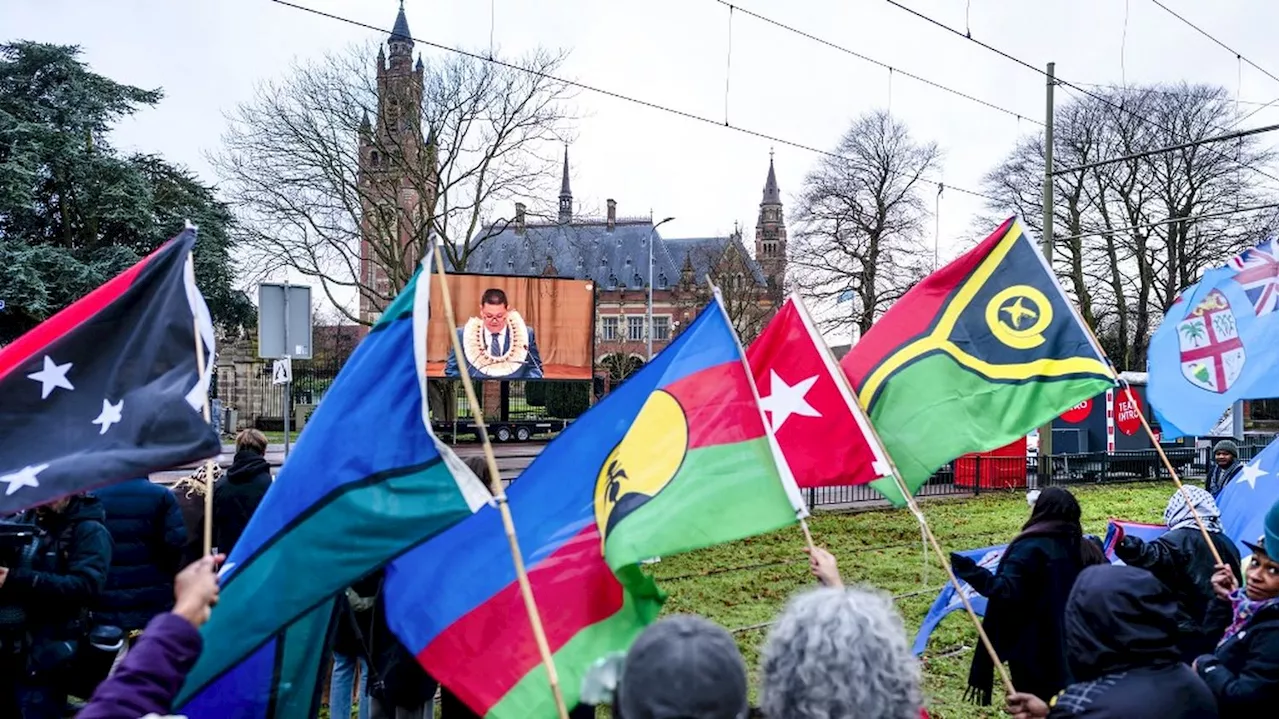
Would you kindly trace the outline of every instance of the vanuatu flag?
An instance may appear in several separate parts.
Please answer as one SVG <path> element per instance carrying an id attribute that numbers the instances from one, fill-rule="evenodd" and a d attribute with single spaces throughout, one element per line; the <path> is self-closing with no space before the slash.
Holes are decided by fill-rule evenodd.
<path id="1" fill-rule="evenodd" d="M 640 631 L 657 616 L 664 596 L 636 564 L 643 559 L 710 546 L 794 524 L 804 507 L 790 477 L 777 469 L 775 445 L 767 432 L 740 345 L 717 300 L 662 352 L 552 441 L 510 487 L 509 500 L 520 544 L 565 697 L 571 706 L 577 701 L 584 674 L 597 659 L 628 648 Z M 537 719 L 555 716 L 552 697 L 521 599 L 500 518 L 495 508 L 484 509 L 392 563 L 385 588 L 389 624 L 426 670 L 481 716 L 502 719 Z"/>
<path id="2" fill-rule="evenodd" d="M 259 719 L 316 716 L 327 638 L 335 612 L 335 598 L 354 582 L 484 506 L 491 497 L 472 473 L 430 432 L 425 403 L 425 346 L 429 273 L 419 271 L 351 356 L 307 424 L 295 448 L 229 556 L 222 573 L 220 601 L 202 630 L 204 648 L 175 704 L 190 718 L 251 717 Z"/>
<path id="3" fill-rule="evenodd" d="M 1079 402 L 1095 396 L 1114 385 L 1112 371 L 1040 253 L 1014 217 L 1009 219 L 975 248 L 923 280 L 896 303 L 851 350 L 841 364 L 909 489 L 915 493 L 940 466 L 966 453 L 985 451 L 1006 445 Z M 893 503 L 901 505 L 904 500 L 891 477 L 872 484 Z"/>

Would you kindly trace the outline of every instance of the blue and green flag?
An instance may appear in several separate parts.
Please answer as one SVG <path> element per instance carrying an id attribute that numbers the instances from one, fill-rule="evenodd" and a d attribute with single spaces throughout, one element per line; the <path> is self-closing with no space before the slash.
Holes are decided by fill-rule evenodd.
<path id="1" fill-rule="evenodd" d="M 223 570 L 219 603 L 202 631 L 205 647 L 174 706 L 191 719 L 234 716 L 255 719 L 315 716 L 321 667 L 339 593 L 362 577 L 477 511 L 491 496 L 458 458 L 431 433 L 426 409 L 425 348 L 430 274 L 420 270 L 347 362 L 302 432 L 296 447 L 233 550 Z"/>

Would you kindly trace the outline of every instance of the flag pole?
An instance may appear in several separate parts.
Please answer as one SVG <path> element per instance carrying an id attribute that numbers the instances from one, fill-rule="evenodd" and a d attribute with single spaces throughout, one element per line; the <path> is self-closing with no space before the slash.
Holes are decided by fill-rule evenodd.
<path id="1" fill-rule="evenodd" d="M 498 507 L 509 546 L 519 586 L 539 653 L 547 672 L 550 686 L 560 719 L 568 719 L 568 713 L 549 645 L 528 577 L 505 492 L 503 488 L 482 410 L 477 399 L 470 373 L 458 336 L 456 318 L 451 299 L 440 243 L 433 238 L 432 246 L 452 348 L 460 369 L 459 373 L 469 405 L 473 408 L 473 420 L 481 440 L 489 475 L 490 488 Z"/>
<path id="2" fill-rule="evenodd" d="M 205 479 L 203 535 L 203 554 L 207 556 L 212 554 L 213 509 L 214 476 L 215 470 L 213 458 L 205 460 Z M 206 365 L 205 348 L 202 338 L 199 318 L 193 315 L 193 325 L 198 377 L 198 382 L 203 379 Z M 208 391 L 203 393 L 202 414 L 204 421 L 208 424 L 212 424 L 211 410 L 209 402 Z M 188 261 L 194 268 L 194 252 L 189 252 Z"/>
<path id="3" fill-rule="evenodd" d="M 748 380 L 762 423 L 762 427 L 767 437 L 775 464 L 785 491 L 787 482 L 794 486 L 795 480 L 786 461 L 779 448 L 771 427 L 760 406 L 760 397 L 745 350 L 723 303 L 723 296 L 709 274 L 706 279 L 719 310 L 729 327 L 739 350 L 739 356 Z M 797 509 L 797 519 L 805 539 L 807 549 L 812 553 L 816 548 L 806 518 Z M 797 488 L 796 492 L 803 508 L 804 501 Z M 784 471 L 787 477 L 781 476 Z"/>
<path id="4" fill-rule="evenodd" d="M 1127 398 L 1134 408 L 1146 433 L 1190 512 L 1216 563 L 1220 565 L 1224 563 L 1200 515 L 1195 508 L 1194 503 L 1151 427 L 1128 381 L 1121 378 L 1114 365 L 1103 349 L 1091 326 L 1085 323 L 1073 303 L 1067 302 L 1078 324 L 1084 327 L 1096 349 L 1105 361 L 1113 382 L 1121 386 Z"/>
<path id="5" fill-rule="evenodd" d="M 892 456 L 887 450 L 859 401 L 858 396 L 837 363 L 834 373 L 837 382 L 842 384 L 854 400 L 850 410 L 861 415 L 864 420 L 863 425 L 885 459 L 897 487 L 904 497 L 908 508 L 915 517 L 927 542 L 933 549 L 977 631 L 980 641 L 990 657 L 1008 695 L 1016 693 L 1011 677 L 1001 661 L 975 610 L 951 568 L 950 563 L 940 546 L 915 498 L 908 489 Z M 816 342 L 820 352 L 824 352 L 828 358 L 834 360 L 825 342 Z M 807 309 L 797 296 L 797 305 L 809 322 Z"/>
<path id="6" fill-rule="evenodd" d="M 1160 444 L 1128 382 L 1120 378 L 1108 362 L 1118 383 L 1123 387 L 1126 396 L 1135 409 L 1143 427 L 1154 446 L 1162 462 L 1183 499 L 1212 554 L 1217 565 L 1225 564 L 1223 560 L 1191 498 L 1170 460 Z"/>

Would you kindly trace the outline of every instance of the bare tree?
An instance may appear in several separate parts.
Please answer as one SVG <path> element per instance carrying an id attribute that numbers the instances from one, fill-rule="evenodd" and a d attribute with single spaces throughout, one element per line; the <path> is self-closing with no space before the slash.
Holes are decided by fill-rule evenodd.
<path id="1" fill-rule="evenodd" d="M 796 288 L 819 308 L 831 308 L 851 293 L 854 304 L 852 316 L 863 333 L 870 329 L 873 321 L 928 271 L 931 255 L 922 242 L 929 214 L 922 192 L 928 184 L 923 176 L 938 167 L 941 155 L 935 143 L 917 143 L 906 127 L 882 110 L 856 118 L 831 155 L 823 157 L 806 177 L 800 195 L 788 260 Z M 836 318 L 819 321 L 829 325 L 845 325 L 847 316 L 842 307 Z M 820 311 L 817 316 L 834 314 Z"/>
<path id="2" fill-rule="evenodd" d="M 313 279 L 349 321 L 362 321 L 337 295 L 354 290 L 380 310 L 404 287 L 419 261 L 427 254 L 432 233 L 442 240 L 446 260 L 463 269 L 471 253 L 510 222 L 494 213 L 514 197 L 547 197 L 557 178 L 559 150 L 572 122 L 571 88 L 553 78 L 565 55 L 538 50 L 505 66 L 453 54 L 409 69 L 407 56 L 399 74 L 420 73 L 423 82 L 392 82 L 375 70 L 384 64 L 383 52 L 366 45 L 295 65 L 286 77 L 261 84 L 254 97 L 231 113 L 222 151 L 211 158 L 239 215 L 241 239 L 259 279 L 288 269 Z M 361 262 L 361 239 L 369 240 L 366 250 L 382 273 L 371 273 Z"/>
<path id="3" fill-rule="evenodd" d="M 1275 230 L 1276 216 L 1273 212 L 1198 218 L 1272 201 L 1276 185 L 1249 167 L 1274 167 L 1275 151 L 1251 137 L 1236 143 L 1218 143 L 1135 158 L 1054 177 L 1055 269 L 1120 369 L 1142 369 L 1150 334 L 1181 288 L 1195 281 L 1202 269 L 1216 265 Z M 1060 105 L 1055 118 L 1055 163 L 1058 168 L 1072 168 L 1219 135 L 1238 125 L 1239 119 L 1225 89 L 1185 84 L 1124 89 Z M 1009 156 L 985 177 L 985 191 L 999 199 L 983 222 L 990 225 L 1017 211 L 1031 230 L 1041 233 L 1044 135 L 1021 138 Z"/>

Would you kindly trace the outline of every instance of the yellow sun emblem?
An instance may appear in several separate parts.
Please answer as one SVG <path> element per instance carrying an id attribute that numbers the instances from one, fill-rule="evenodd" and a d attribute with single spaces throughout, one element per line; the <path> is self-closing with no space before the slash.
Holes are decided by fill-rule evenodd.
<path id="1" fill-rule="evenodd" d="M 673 396 L 658 389 L 646 401 L 626 434 L 608 455 L 598 473 L 594 499 L 595 514 L 602 542 L 617 523 L 649 501 L 671 482 L 683 462 L 688 443 L 689 430 L 683 410 Z"/>

